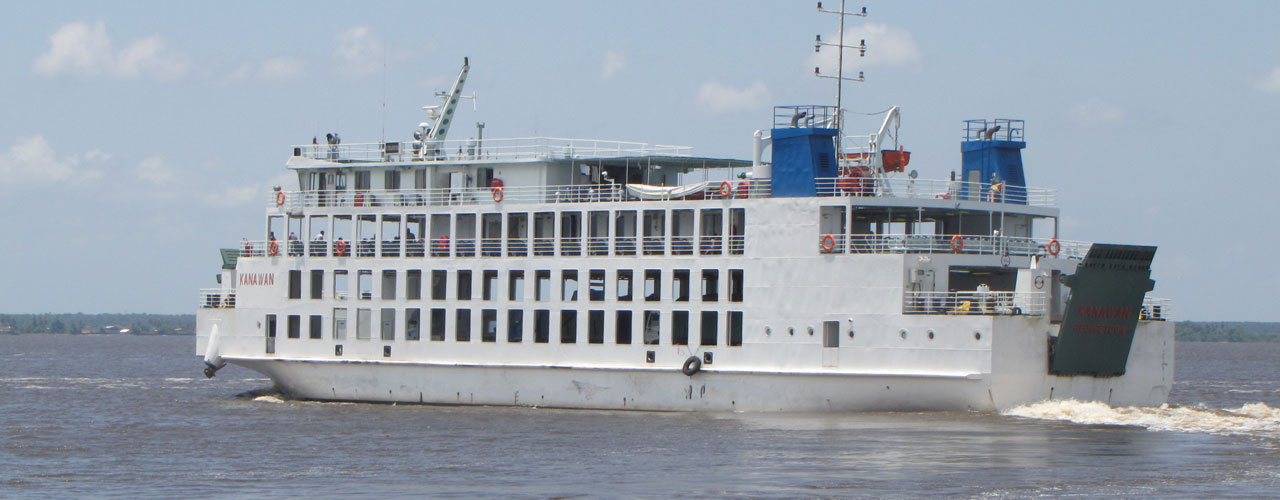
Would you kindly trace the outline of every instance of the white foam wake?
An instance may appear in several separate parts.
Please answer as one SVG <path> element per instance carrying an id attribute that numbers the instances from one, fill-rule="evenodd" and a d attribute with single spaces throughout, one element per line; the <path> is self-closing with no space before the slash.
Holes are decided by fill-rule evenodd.
<path id="1" fill-rule="evenodd" d="M 259 395 L 261 396 L 254 397 L 253 401 L 257 402 L 276 403 L 284 403 L 284 400 L 274 395 Z"/>
<path id="2" fill-rule="evenodd" d="M 1244 435 L 1280 438 L 1280 409 L 1272 408 L 1263 403 L 1248 403 L 1237 409 L 1218 409 L 1185 407 L 1165 405 L 1158 407 L 1130 407 L 1114 408 L 1100 402 L 1085 402 L 1074 400 L 1052 400 L 1016 407 L 1002 413 L 1006 415 L 1046 420 L 1068 421 L 1075 423 L 1095 425 L 1123 425 L 1143 427 L 1151 430 L 1207 433 L 1221 435 Z"/>

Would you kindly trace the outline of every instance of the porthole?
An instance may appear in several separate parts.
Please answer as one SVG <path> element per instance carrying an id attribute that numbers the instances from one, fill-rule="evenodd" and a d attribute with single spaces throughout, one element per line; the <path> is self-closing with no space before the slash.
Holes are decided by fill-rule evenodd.
<path id="1" fill-rule="evenodd" d="M 850 329 L 848 333 L 848 337 L 851 339 L 855 337 L 855 331 L 852 329 Z"/>
<path id="2" fill-rule="evenodd" d="M 764 330 L 765 334 L 767 335 L 771 335 L 772 331 L 771 327 L 766 326 Z"/>
<path id="3" fill-rule="evenodd" d="M 788 327 L 788 333 L 790 336 L 794 336 L 794 327 Z"/>
<path id="4" fill-rule="evenodd" d="M 809 335 L 812 336 L 814 335 L 814 328 L 812 327 L 808 327 L 808 331 L 807 329 Z"/>
<path id="5" fill-rule="evenodd" d="M 974 336 L 975 340 L 976 340 L 980 341 L 982 337 L 982 333 L 979 331 L 975 331 Z"/>
<path id="6" fill-rule="evenodd" d="M 931 329 L 927 332 L 927 338 L 932 341 L 935 337 L 935 331 Z"/>
<path id="7" fill-rule="evenodd" d="M 901 329 L 899 333 L 900 333 L 900 337 L 905 340 L 908 336 L 908 331 L 905 329 Z"/>

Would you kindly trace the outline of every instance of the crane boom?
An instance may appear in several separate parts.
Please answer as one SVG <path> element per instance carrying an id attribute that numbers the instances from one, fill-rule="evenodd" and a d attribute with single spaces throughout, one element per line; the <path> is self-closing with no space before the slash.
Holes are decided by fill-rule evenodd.
<path id="1" fill-rule="evenodd" d="M 456 80 L 448 93 L 437 93 L 437 96 L 442 98 L 444 102 L 443 106 L 424 106 L 433 122 L 429 124 L 429 130 L 424 130 L 421 136 L 422 146 L 418 153 L 422 157 L 437 155 L 446 139 L 459 99 L 463 97 L 461 93 L 469 71 L 469 58 L 464 57 L 464 63 Z M 424 129 L 428 124 L 423 124 Z"/>

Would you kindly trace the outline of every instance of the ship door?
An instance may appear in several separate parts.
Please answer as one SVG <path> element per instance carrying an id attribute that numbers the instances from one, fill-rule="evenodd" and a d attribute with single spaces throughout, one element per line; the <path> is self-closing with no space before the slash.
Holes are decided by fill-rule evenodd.
<path id="1" fill-rule="evenodd" d="M 834 367 L 838 366 L 840 321 L 824 321 L 823 326 L 823 338 L 822 367 Z"/>
<path id="2" fill-rule="evenodd" d="M 266 339 L 265 350 L 266 354 L 271 354 L 275 353 L 276 330 L 277 326 L 276 315 L 266 315 L 265 335 Z"/>

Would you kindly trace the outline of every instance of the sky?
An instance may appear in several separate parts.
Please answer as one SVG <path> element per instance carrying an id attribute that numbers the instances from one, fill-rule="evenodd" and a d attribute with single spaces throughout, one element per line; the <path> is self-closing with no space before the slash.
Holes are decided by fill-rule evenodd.
<path id="1" fill-rule="evenodd" d="M 544 136 L 621 140 L 691 146 L 695 155 L 750 159 L 752 132 L 771 127 L 773 105 L 835 104 L 835 82 L 813 77 L 813 67 L 835 74 L 834 51 L 813 52 L 814 36 L 837 41 L 837 20 L 807 1 L 419 2 L 35 2 L 3 16 L 0 141 L 0 312 L 122 312 L 191 313 L 197 306 L 197 289 L 212 286 L 221 264 L 216 250 L 260 233 L 271 185 L 297 186 L 283 166 L 293 146 L 335 130 L 348 143 L 410 138 L 434 92 L 450 85 L 466 55 L 472 64 L 465 91 L 478 99 L 461 105 L 450 139 L 467 139 L 473 122 L 486 122 L 485 138 Z M 1029 186 L 1058 189 L 1062 239 L 1157 245 L 1154 296 L 1170 298 L 1176 319 L 1280 321 L 1280 280 L 1262 264 L 1280 249 L 1280 138 L 1280 2 L 1079 1 L 1045 2 L 866 1 L 868 18 L 849 18 L 846 41 L 867 40 L 867 57 L 846 57 L 845 69 L 867 76 L 843 87 L 849 133 L 872 133 L 879 125 L 878 111 L 901 105 L 901 138 L 922 178 L 942 179 L 959 167 L 963 120 L 979 118 L 1026 119 L 1024 162 Z"/>

